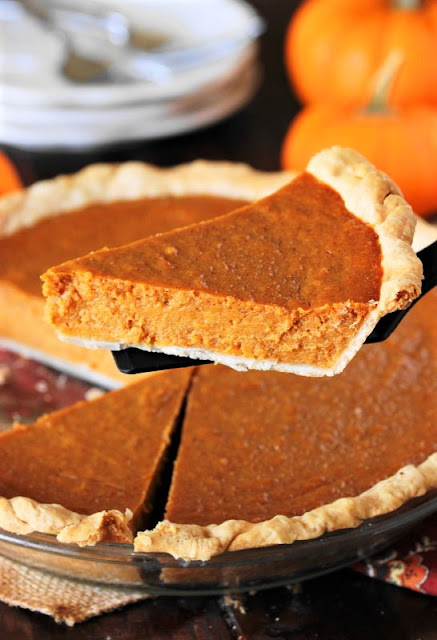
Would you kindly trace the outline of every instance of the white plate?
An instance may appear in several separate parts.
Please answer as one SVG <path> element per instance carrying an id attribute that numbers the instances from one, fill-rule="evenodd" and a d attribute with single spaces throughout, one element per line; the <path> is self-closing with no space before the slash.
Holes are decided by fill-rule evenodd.
<path id="1" fill-rule="evenodd" d="M 159 100 L 118 104 L 106 107 L 99 106 L 82 108 L 55 106 L 45 106 L 37 107 L 28 104 L 23 106 L 3 104 L 2 117 L 5 125 L 10 126 L 22 127 L 28 129 L 47 127 L 52 130 L 56 127 L 66 127 L 73 126 L 79 128 L 90 126 L 100 129 L 107 126 L 119 128 L 128 120 L 165 118 L 169 110 L 177 109 L 179 104 L 184 103 L 189 100 L 191 104 L 196 104 L 206 95 L 220 102 L 222 92 L 228 91 L 231 85 L 235 85 L 254 65 L 256 58 L 256 45 L 251 44 L 233 67 L 231 71 L 198 88 L 190 94 Z"/>
<path id="2" fill-rule="evenodd" d="M 132 102 L 168 99 L 190 93 L 200 86 L 226 74 L 238 64 L 249 42 L 253 40 L 248 25 L 259 24 L 259 20 L 251 7 L 240 0 L 96 0 L 102 4 L 120 10 L 131 19 L 137 29 L 162 35 L 169 40 L 171 51 L 178 47 L 193 48 L 209 43 L 234 42 L 233 52 L 220 59 L 180 73 L 168 84 L 158 85 L 144 81 L 133 81 L 128 83 L 94 84 L 72 84 L 59 73 L 64 57 L 64 52 L 58 36 L 47 32 L 31 18 L 12 0 L 3 0 L 0 4 L 0 25 L 3 29 L 2 39 L 3 43 L 0 55 L 0 82 L 3 102 L 10 105 L 33 106 L 51 105 L 70 106 L 108 106 Z"/>
<path id="3" fill-rule="evenodd" d="M 34 150 L 49 149 L 79 149 L 135 140 L 151 140 L 188 132 L 209 125 L 230 115 L 243 106 L 251 99 L 259 83 L 259 69 L 253 65 L 224 91 L 217 95 L 213 93 L 195 97 L 187 96 L 186 100 L 170 101 L 156 113 L 150 112 L 151 106 L 146 104 L 135 108 L 135 117 L 130 117 L 128 111 L 123 119 L 111 121 L 97 128 L 94 124 L 75 127 L 59 125 L 34 126 L 31 121 L 18 125 L 0 120 L 0 139 L 3 143 Z"/>

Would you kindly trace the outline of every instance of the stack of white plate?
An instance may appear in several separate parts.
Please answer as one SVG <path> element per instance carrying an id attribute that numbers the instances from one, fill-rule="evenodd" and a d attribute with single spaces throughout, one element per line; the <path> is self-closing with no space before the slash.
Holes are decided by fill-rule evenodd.
<path id="1" fill-rule="evenodd" d="M 241 107 L 252 97 L 259 80 L 256 39 L 263 24 L 251 8 L 240 0 L 94 0 L 93 7 L 101 4 L 102 10 L 122 13 L 131 29 L 149 43 L 151 74 L 143 64 L 139 75 L 135 69 L 135 56 L 128 56 L 122 47 L 114 64 L 100 68 L 93 78 L 78 82 L 70 77 L 77 51 L 71 51 L 71 41 L 51 22 L 46 23 L 28 12 L 25 1 L 3 0 L 0 4 L 0 22 L 2 45 L 0 53 L 0 85 L 1 97 L 0 142 L 30 149 L 82 148 L 132 140 L 154 139 L 195 129 L 222 119 Z M 154 74 L 154 66 L 163 67 L 164 73 Z M 139 53 L 137 49 L 130 47 L 129 52 Z"/>

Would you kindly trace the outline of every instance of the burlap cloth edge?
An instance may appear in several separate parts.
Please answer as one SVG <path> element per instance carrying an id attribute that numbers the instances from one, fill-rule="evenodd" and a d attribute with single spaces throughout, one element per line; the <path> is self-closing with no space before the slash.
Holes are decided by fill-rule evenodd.
<path id="1" fill-rule="evenodd" d="M 122 587 L 117 587 L 95 584 L 73 580 L 22 564 L 0 555 L 0 600 L 11 606 L 16 606 L 45 614 L 53 617 L 56 622 L 72 626 L 77 623 L 82 622 L 92 617 L 150 597 L 143 591 Z"/>

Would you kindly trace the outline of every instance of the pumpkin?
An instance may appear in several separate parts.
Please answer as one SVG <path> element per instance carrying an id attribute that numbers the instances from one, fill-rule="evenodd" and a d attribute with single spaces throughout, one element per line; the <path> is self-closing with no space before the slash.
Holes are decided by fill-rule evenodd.
<path id="1" fill-rule="evenodd" d="M 310 105 L 302 110 L 292 123 L 285 137 L 282 149 L 281 163 L 284 169 L 302 171 L 310 158 L 321 149 L 335 145 L 354 148 L 381 170 L 388 174 L 401 189 L 405 197 L 417 214 L 425 216 L 437 213 L 437 108 L 430 105 L 414 105 L 394 108 L 388 106 L 387 97 L 402 60 L 395 55 L 389 57 L 379 74 L 373 97 L 366 108 L 342 107 L 326 104 Z"/>
<path id="2" fill-rule="evenodd" d="M 22 188 L 22 183 L 16 170 L 14 166 L 4 152 L 0 152 L 0 196 L 5 194 Z"/>
<path id="3" fill-rule="evenodd" d="M 326 102 L 347 105 L 365 105 L 369 99 L 369 88 L 372 77 L 391 51 L 399 51 L 404 55 L 405 63 L 397 79 L 391 95 L 391 105 L 402 105 L 429 102 L 437 105 L 437 0 L 306 0 L 294 15 L 286 35 L 285 60 L 296 94 L 303 103 Z"/>

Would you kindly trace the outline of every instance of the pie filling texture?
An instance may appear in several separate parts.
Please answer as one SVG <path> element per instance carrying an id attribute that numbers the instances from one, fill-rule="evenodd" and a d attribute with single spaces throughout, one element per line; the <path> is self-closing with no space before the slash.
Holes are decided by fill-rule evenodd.
<path id="1" fill-rule="evenodd" d="M 136 551 L 168 551 L 176 557 L 203 560 L 222 552 L 318 537 L 328 531 L 359 525 L 364 519 L 392 511 L 410 499 L 437 487 L 437 293 L 434 289 L 416 306 L 386 342 L 364 347 L 345 371 L 337 377 L 310 380 L 275 372 L 236 372 L 224 367 L 201 367 L 195 375 L 189 397 L 164 520 L 152 530 L 138 533 L 135 542 Z"/>
<path id="2" fill-rule="evenodd" d="M 43 318 L 43 298 L 41 288 L 40 274 L 53 265 L 103 247 L 124 244 L 155 233 L 163 232 L 209 218 L 213 218 L 243 205 L 245 201 L 228 198 L 196 195 L 173 197 L 153 197 L 134 200 L 89 205 L 80 209 L 50 216 L 0 239 L 0 336 L 52 357 L 78 365 L 85 364 L 90 369 L 108 377 L 108 384 L 114 379 L 121 383 L 126 382 L 126 377 L 119 373 L 109 353 L 98 353 L 73 345 L 60 342 Z M 89 371 L 74 370 L 75 375 L 90 376 Z M 107 380 L 95 379 L 103 385 Z M 15 322 L 17 317 L 21 319 L 20 323 Z M 58 367 L 64 366 L 59 362 Z"/>
<path id="3" fill-rule="evenodd" d="M 399 327 L 386 343 L 366 346 L 343 373 L 336 377 L 310 380 L 277 372 L 237 372 L 222 366 L 201 366 L 194 378 L 185 415 L 183 433 L 166 510 L 166 518 L 177 523 L 206 525 L 232 519 L 243 519 L 255 522 L 267 520 L 280 513 L 289 516 L 299 515 L 344 496 L 358 495 L 407 464 L 418 465 L 437 449 L 437 332 L 431 328 L 437 313 L 437 294 L 433 293 L 433 301 L 422 302 L 424 308 Z M 211 473 L 211 459 L 215 469 Z"/>
<path id="4" fill-rule="evenodd" d="M 153 505 L 156 486 L 191 375 L 191 370 L 179 370 L 155 375 L 87 403 L 83 402 L 41 417 L 32 425 L 17 425 L 0 435 L 0 527 L 3 519 L 15 514 L 5 512 L 9 499 L 16 502 L 18 496 L 24 496 L 13 508 L 19 521 L 38 518 L 39 514 L 32 514 L 37 508 L 35 504 L 26 502 L 26 497 L 45 506 L 34 528 L 50 532 L 58 533 L 70 525 L 72 515 L 67 513 L 66 521 L 51 505 L 61 505 L 75 516 L 108 512 L 122 523 L 121 532 L 129 536 L 147 522 L 147 515 Z M 120 536 L 120 532 L 112 521 L 116 541 Z M 105 538 L 113 539 L 109 530 Z"/>
<path id="5" fill-rule="evenodd" d="M 182 436 L 176 459 L 163 522 L 136 536 L 135 547 L 137 551 L 167 551 L 178 557 L 205 559 L 223 551 L 314 537 L 328 530 L 358 525 L 363 519 L 391 511 L 409 499 L 437 486 L 437 349 L 437 293 L 433 290 L 412 310 L 386 343 L 365 346 L 346 370 L 337 377 L 310 380 L 277 372 L 237 372 L 221 366 L 203 366 L 194 371 L 182 424 Z M 134 515 L 134 532 L 141 524 L 143 503 L 148 501 L 143 488 L 155 484 L 162 455 L 187 388 L 191 370 L 162 373 L 90 403 L 44 417 L 32 427 L 19 426 L 1 436 L 0 495 L 10 499 L 22 494 L 39 502 L 56 502 L 72 510 L 89 514 L 101 509 L 131 510 Z"/>
<path id="6" fill-rule="evenodd" d="M 185 226 L 210 218 L 216 217 L 244 205 L 244 201 L 204 195 L 200 196 L 142 198 L 137 200 L 95 204 L 40 220 L 30 227 L 23 228 L 11 235 L 0 238 L 0 280 L 7 281 L 26 293 L 42 297 L 40 275 L 52 266 L 105 247 L 120 246 L 148 236 Z"/>
<path id="7" fill-rule="evenodd" d="M 381 291 L 389 270 L 387 255 L 383 255 L 377 228 L 348 210 L 341 193 L 311 173 L 303 173 L 274 194 L 223 216 L 145 239 L 114 249 L 99 251 L 52 268 L 43 275 L 47 317 L 62 339 L 87 346 L 113 348 L 131 346 L 200 358 L 208 358 L 239 369 L 274 369 L 309 375 L 331 375 L 340 371 L 359 348 L 383 311 Z M 314 161 L 319 168 L 338 162 L 349 190 L 349 162 L 354 168 L 351 191 L 356 194 L 360 207 L 367 196 L 376 198 L 364 208 L 387 211 L 380 220 L 394 212 L 390 227 L 404 235 L 393 250 L 394 261 L 400 272 L 410 269 L 409 261 L 415 260 L 406 240 L 411 235 L 413 220 L 412 211 L 399 195 L 386 193 L 391 184 L 355 152 L 334 149 L 323 152 Z M 419 275 L 409 294 L 403 291 L 404 283 L 394 292 L 395 308 L 404 306 L 419 293 Z M 398 220 L 398 209 L 408 213 L 412 219 Z M 335 182 L 337 173 L 334 169 L 331 178 Z M 414 263 L 412 273 L 419 269 Z"/>

